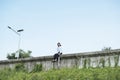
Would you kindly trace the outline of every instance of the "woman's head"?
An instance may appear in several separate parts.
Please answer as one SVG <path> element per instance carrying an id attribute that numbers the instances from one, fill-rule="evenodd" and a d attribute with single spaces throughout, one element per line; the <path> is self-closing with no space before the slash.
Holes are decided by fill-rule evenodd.
<path id="1" fill-rule="evenodd" d="M 60 42 L 58 42 L 57 45 L 58 47 L 61 46 Z"/>

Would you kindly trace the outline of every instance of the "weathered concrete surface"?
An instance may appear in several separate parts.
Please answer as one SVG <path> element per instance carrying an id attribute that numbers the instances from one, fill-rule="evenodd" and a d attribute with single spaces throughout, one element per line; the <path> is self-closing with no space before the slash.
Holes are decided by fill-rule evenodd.
<path id="1" fill-rule="evenodd" d="M 116 66 L 120 66 L 120 49 L 115 49 L 117 50 L 105 51 L 100 51 L 90 52 L 78 53 L 68 54 L 64 54 L 61 56 L 62 60 L 58 62 L 52 62 L 53 58 L 53 56 L 49 56 L 35 57 L 23 59 L 21 59 L 15 60 L 17 59 L 9 60 L 4 60 L 0 61 L 0 69 L 6 68 L 10 68 L 12 69 L 14 68 L 16 64 L 21 63 L 23 63 L 25 65 L 26 69 L 28 69 L 30 71 L 34 68 L 35 64 L 42 64 L 43 68 L 43 70 L 48 70 L 54 68 L 69 68 L 76 67 L 81 68 L 86 67 L 84 68 L 93 67 L 101 67 L 108 66 L 112 67 Z"/>

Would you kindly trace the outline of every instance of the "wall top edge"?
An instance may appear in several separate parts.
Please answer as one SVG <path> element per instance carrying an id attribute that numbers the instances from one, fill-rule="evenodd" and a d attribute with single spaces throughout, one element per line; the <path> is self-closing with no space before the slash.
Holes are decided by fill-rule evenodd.
<path id="1" fill-rule="evenodd" d="M 120 49 L 113 49 L 115 50 L 105 51 L 98 51 L 90 52 L 76 53 L 68 54 L 64 54 L 60 57 L 65 58 L 69 58 L 76 57 L 89 56 L 98 56 L 107 55 L 116 54 L 120 54 Z M 2 60 L 1 59 L 0 64 L 7 63 L 13 63 L 22 62 L 35 61 L 41 61 L 52 60 L 53 59 L 53 55 L 49 55 L 51 56 L 44 56 L 38 57 L 34 57 L 19 59 L 14 59 L 6 60 Z"/>

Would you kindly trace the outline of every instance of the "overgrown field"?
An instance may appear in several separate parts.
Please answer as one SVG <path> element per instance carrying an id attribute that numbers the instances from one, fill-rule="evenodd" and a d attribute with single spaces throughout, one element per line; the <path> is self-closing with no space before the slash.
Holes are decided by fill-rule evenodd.
<path id="1" fill-rule="evenodd" d="M 31 72 L 29 73 L 25 71 L 20 71 L 19 69 L 19 71 L 7 69 L 3 70 L 0 70 L 0 80 L 120 80 L 120 67 L 112 68 L 109 67 L 105 68 L 93 68 L 85 69 L 87 68 L 81 69 L 76 68 L 68 69 L 63 68 L 65 69 L 53 70 L 45 71 L 35 72 Z"/>

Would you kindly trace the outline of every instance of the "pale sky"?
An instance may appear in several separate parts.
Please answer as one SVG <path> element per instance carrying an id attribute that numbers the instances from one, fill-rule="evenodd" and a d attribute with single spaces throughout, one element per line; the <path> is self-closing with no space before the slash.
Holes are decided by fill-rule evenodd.
<path id="1" fill-rule="evenodd" d="M 7 28 L 7 26 L 11 26 L 12 28 L 16 30 L 20 29 L 24 29 L 24 32 L 21 32 L 21 43 L 20 48 L 26 51 L 31 49 L 32 53 L 31 55 L 35 57 L 52 55 L 57 52 L 56 50 L 57 46 L 57 42 L 59 42 L 62 44 L 63 54 L 85 52 L 94 51 L 98 51 L 105 47 L 112 47 L 112 49 L 119 49 L 120 47 L 120 36 L 119 38 L 120 32 L 120 0 L 0 0 L 0 60 L 2 60 L 6 59 L 7 54 L 10 53 L 15 52 L 18 48 L 18 46 L 19 36 L 16 34 L 11 30 Z"/>

